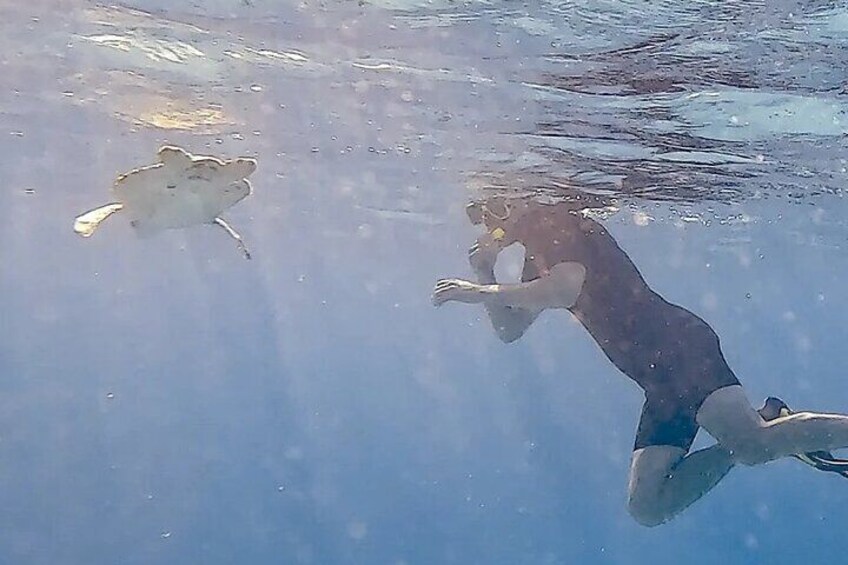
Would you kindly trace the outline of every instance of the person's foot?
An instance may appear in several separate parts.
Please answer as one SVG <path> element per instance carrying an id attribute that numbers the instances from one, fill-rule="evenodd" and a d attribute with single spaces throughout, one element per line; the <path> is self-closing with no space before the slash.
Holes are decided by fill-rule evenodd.
<path id="1" fill-rule="evenodd" d="M 830 451 L 824 450 L 793 455 L 799 460 L 821 471 L 836 473 L 848 478 L 848 460 L 836 458 Z M 758 411 L 762 418 L 767 421 L 771 421 L 781 417 L 789 416 L 793 413 L 786 403 L 777 397 L 768 397 L 765 401 L 764 405 Z"/>
<path id="2" fill-rule="evenodd" d="M 776 397 L 768 397 L 765 401 L 763 407 L 758 410 L 759 413 L 764 420 L 770 421 L 782 416 L 790 415 L 791 411 L 785 402 Z"/>

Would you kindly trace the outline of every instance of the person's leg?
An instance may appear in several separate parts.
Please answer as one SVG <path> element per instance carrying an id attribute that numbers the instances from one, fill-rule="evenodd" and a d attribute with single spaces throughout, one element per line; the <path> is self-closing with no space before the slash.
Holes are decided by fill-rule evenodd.
<path id="1" fill-rule="evenodd" d="M 717 485 L 733 466 L 731 455 L 719 443 L 687 455 L 683 448 L 665 445 L 649 446 L 634 451 L 631 462 L 628 493 L 628 510 L 637 522 L 646 526 L 656 526 L 668 521 L 700 498 Z"/>
<path id="2" fill-rule="evenodd" d="M 740 384 L 718 389 L 707 397 L 698 411 L 697 420 L 732 456 L 734 460 L 747 465 L 761 464 L 777 458 L 809 452 L 848 447 L 848 416 L 841 415 L 800 412 L 767 421 L 751 406 Z"/>
<path id="3" fill-rule="evenodd" d="M 632 516 L 642 525 L 655 526 L 666 522 L 700 498 L 715 486 L 733 466 L 732 458 L 728 451 L 718 444 L 692 453 L 687 453 L 698 431 L 694 407 L 682 405 L 674 406 L 674 400 L 649 396 L 644 405 L 637 432 L 634 450 L 631 462 L 628 495 L 628 508 Z"/>

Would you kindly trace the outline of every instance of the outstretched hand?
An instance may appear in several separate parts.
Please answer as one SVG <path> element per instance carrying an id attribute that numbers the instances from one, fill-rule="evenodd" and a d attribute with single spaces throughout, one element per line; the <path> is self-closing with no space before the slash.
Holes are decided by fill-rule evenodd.
<path id="1" fill-rule="evenodd" d="M 462 279 L 441 279 L 437 281 L 432 297 L 432 301 L 435 307 L 440 306 L 446 302 L 453 301 L 468 303 L 476 303 L 482 300 L 484 286 Z"/>

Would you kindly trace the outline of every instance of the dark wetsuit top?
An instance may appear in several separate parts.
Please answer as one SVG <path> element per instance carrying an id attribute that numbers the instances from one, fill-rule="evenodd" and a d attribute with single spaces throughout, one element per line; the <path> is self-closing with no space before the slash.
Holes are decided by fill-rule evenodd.
<path id="1" fill-rule="evenodd" d="M 571 211 L 565 206 L 544 206 L 531 211 L 510 229 L 510 236 L 523 244 L 526 250 L 523 281 L 533 280 L 558 263 L 579 262 L 586 268 L 586 277 L 576 303 L 570 310 L 588 331 L 614 365 L 644 389 L 646 398 L 636 438 L 635 449 L 651 445 L 673 445 L 689 449 L 697 431 L 696 413 L 707 396 L 719 388 L 739 383 L 721 353 L 718 337 L 706 322 L 687 310 L 668 302 L 649 288 L 634 264 L 605 229 L 597 222 Z"/>

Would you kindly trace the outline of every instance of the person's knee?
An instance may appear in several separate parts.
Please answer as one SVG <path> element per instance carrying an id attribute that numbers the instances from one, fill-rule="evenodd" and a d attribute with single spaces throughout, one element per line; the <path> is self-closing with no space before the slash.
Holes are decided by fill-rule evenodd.
<path id="1" fill-rule="evenodd" d="M 632 518 L 638 523 L 643 526 L 650 527 L 656 527 L 666 522 L 670 518 L 655 505 L 631 496 L 628 501 L 628 511 Z"/>
<path id="2" fill-rule="evenodd" d="M 509 328 L 502 326 L 496 327 L 496 333 L 499 339 L 504 343 L 511 343 L 517 340 L 525 333 L 521 330 L 513 328 Z"/>
<path id="3" fill-rule="evenodd" d="M 686 450 L 680 447 L 665 445 L 651 445 L 634 450 L 629 478 L 627 507 L 630 514 L 636 522 L 643 526 L 654 527 L 663 524 L 675 515 L 675 504 L 668 498 L 667 483 L 670 472 L 685 456 Z"/>
<path id="4" fill-rule="evenodd" d="M 771 448 L 773 435 L 768 426 L 751 406 L 740 385 L 732 385 L 718 389 L 706 398 L 698 413 L 697 422 L 718 440 L 719 444 L 731 454 L 733 462 L 747 466 L 758 465 L 774 459 Z"/>
<path id="5" fill-rule="evenodd" d="M 763 464 L 770 461 L 774 458 L 768 439 L 768 435 L 765 429 L 760 428 L 743 434 L 724 442 L 724 447 L 730 452 L 734 462 L 748 466 L 753 466 Z"/>

